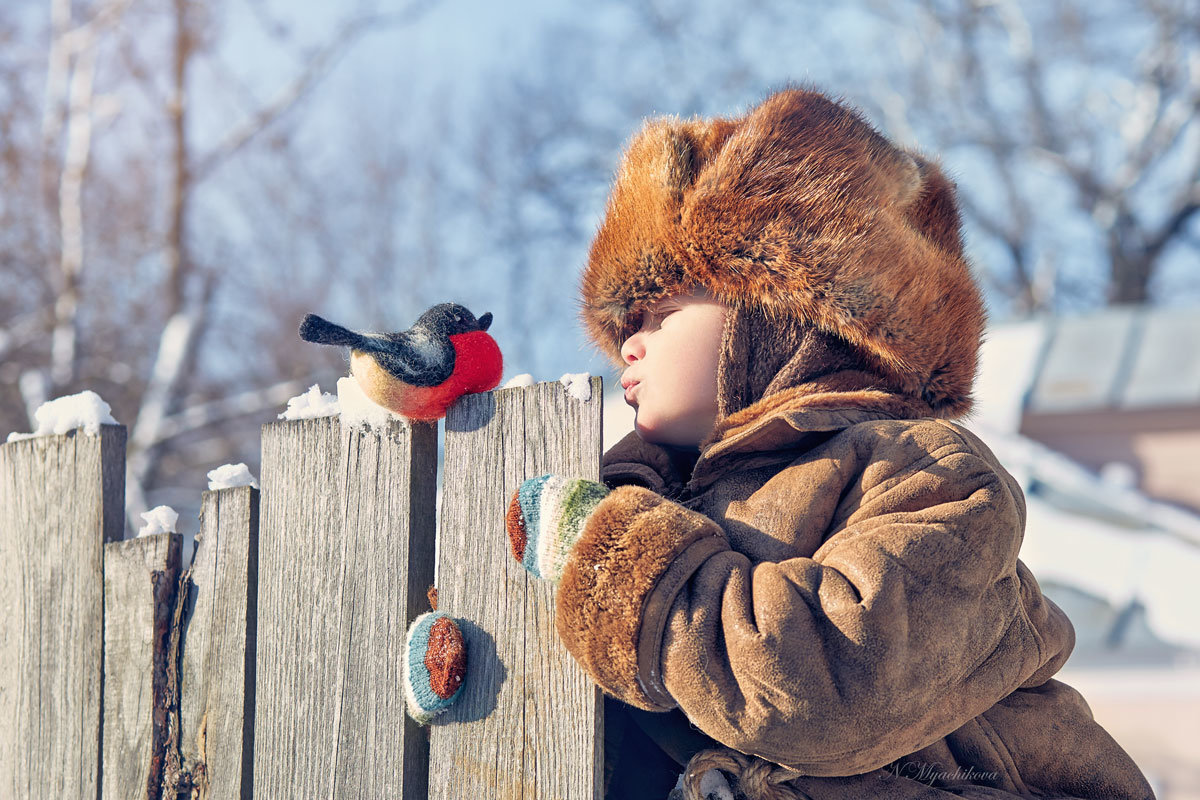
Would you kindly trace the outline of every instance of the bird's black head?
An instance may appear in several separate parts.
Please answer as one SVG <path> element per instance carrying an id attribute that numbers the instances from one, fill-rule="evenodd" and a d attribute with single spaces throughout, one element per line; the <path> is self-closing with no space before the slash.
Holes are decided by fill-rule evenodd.
<path id="1" fill-rule="evenodd" d="M 425 328 L 446 336 L 475 331 L 487 331 L 492 321 L 492 315 L 489 311 L 477 318 L 464 306 L 454 303 L 443 303 L 434 306 L 423 313 L 414 326 Z"/>

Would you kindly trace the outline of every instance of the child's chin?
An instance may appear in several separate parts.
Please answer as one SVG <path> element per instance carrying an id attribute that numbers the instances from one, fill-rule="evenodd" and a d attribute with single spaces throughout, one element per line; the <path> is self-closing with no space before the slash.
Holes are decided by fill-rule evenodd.
<path id="1" fill-rule="evenodd" d="M 698 443 L 691 441 L 684 441 L 685 437 L 681 437 L 678 432 L 674 432 L 650 425 L 646 425 L 635 418 L 635 431 L 644 442 L 669 447 L 695 447 Z"/>
<path id="2" fill-rule="evenodd" d="M 648 443 L 659 444 L 660 435 L 654 426 L 644 424 L 635 416 L 634 430 L 643 441 Z"/>

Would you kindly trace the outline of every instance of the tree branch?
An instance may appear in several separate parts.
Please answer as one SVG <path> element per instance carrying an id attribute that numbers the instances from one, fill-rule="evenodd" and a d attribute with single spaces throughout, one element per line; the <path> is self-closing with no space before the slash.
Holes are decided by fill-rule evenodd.
<path id="1" fill-rule="evenodd" d="M 280 91 L 274 99 L 254 113 L 208 153 L 197 159 L 192 171 L 196 182 L 201 181 L 265 130 L 269 125 L 288 111 L 316 85 L 348 50 L 355 40 L 373 27 L 408 23 L 423 14 L 432 4 L 429 0 L 421 0 L 405 11 L 394 14 L 370 14 L 356 17 L 344 23 L 335 36 L 315 53 L 302 73 Z"/>
<path id="2" fill-rule="evenodd" d="M 313 381 L 287 380 L 262 389 L 248 391 L 209 402 L 192 406 L 178 413 L 162 418 L 157 427 L 155 444 L 160 444 L 176 437 L 236 418 L 257 414 L 269 409 L 282 407 L 293 397 L 303 392 Z"/>

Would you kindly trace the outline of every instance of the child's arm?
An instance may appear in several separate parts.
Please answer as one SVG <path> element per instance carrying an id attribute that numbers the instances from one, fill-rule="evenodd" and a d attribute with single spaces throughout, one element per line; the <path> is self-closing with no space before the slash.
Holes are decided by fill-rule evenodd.
<path id="1" fill-rule="evenodd" d="M 1073 632 L 1063 612 L 1044 600 L 1032 575 L 1016 560 L 1025 510 L 1017 487 L 994 464 L 961 441 L 872 473 L 875 486 L 864 486 L 861 506 L 813 556 L 756 564 L 731 548 L 723 530 L 712 520 L 636 485 L 591 492 L 583 510 L 576 509 L 559 572 L 556 619 L 559 636 L 579 663 L 608 693 L 643 709 L 666 710 L 678 705 L 701 730 L 727 745 L 815 775 L 848 775 L 875 769 L 943 737 L 1019 687 L 1039 684 L 1061 667 L 1073 644 Z"/>

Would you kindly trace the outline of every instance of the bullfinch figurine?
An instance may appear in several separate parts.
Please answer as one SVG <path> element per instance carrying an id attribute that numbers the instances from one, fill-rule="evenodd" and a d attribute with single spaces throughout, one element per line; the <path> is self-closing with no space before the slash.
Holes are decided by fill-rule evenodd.
<path id="1" fill-rule="evenodd" d="M 384 334 L 352 331 L 313 314 L 305 315 L 298 333 L 304 341 L 350 348 L 351 373 L 367 397 L 377 404 L 411 420 L 432 421 L 445 416 L 447 409 L 463 394 L 489 391 L 497 386 L 501 378 L 503 365 L 501 352 L 494 338 L 487 332 L 492 320 L 491 312 L 476 318 L 468 309 L 456 303 L 441 303 L 425 311 L 409 330 Z"/>

